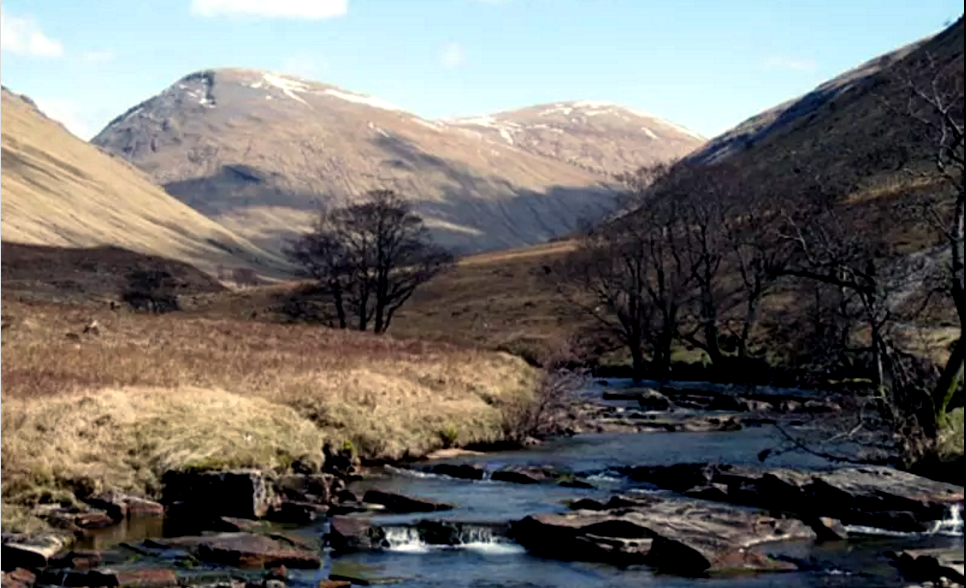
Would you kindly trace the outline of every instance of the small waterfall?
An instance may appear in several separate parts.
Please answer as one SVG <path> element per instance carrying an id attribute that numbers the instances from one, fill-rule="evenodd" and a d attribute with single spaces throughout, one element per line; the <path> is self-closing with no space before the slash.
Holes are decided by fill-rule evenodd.
<path id="1" fill-rule="evenodd" d="M 384 528 L 389 551 L 416 553 L 423 553 L 429 551 L 430 545 L 424 542 L 419 530 L 414 527 L 402 526 Z"/>
<path id="2" fill-rule="evenodd" d="M 502 535 L 494 534 L 493 529 L 489 527 L 468 525 L 463 527 L 459 535 L 459 544 L 454 547 L 484 553 L 522 553 L 526 550 L 517 543 L 511 541 Z"/>
<path id="3" fill-rule="evenodd" d="M 412 553 L 425 553 L 433 549 L 446 550 L 463 550 L 494 554 L 522 553 L 526 550 L 521 546 L 513 542 L 490 526 L 479 524 L 451 523 L 428 523 L 424 521 L 411 526 L 388 526 L 383 528 L 388 551 Z M 448 532 L 440 533 L 440 528 L 446 528 Z"/>
<path id="4" fill-rule="evenodd" d="M 929 535 L 962 536 L 964 532 L 963 517 L 963 503 L 947 506 L 945 516 L 940 520 L 934 521 L 929 530 L 922 533 L 903 532 L 857 525 L 846 525 L 845 529 L 850 534 L 873 535 L 904 537 L 911 537 Z"/>
<path id="5" fill-rule="evenodd" d="M 963 513 L 963 504 L 958 504 L 947 507 L 946 515 L 943 519 L 936 521 L 930 530 L 930 534 L 934 534 L 956 536 L 962 536 L 964 532 Z"/>

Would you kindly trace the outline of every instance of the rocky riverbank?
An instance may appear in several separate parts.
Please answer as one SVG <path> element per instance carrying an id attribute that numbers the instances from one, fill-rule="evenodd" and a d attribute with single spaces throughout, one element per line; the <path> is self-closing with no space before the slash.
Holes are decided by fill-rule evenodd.
<path id="1" fill-rule="evenodd" d="M 155 498 L 120 492 L 88 492 L 72 505 L 43 505 L 36 510 L 55 530 L 39 534 L 3 536 L 3 587 L 26 588 L 34 584 L 68 586 L 162 588 L 178 586 L 222 586 L 236 588 L 284 588 L 286 583 L 303 585 L 307 577 L 325 587 L 365 580 L 324 568 L 329 555 L 392 552 L 430 547 L 453 549 L 479 544 L 525 550 L 546 560 L 591 561 L 624 568 L 642 566 L 670 575 L 700 576 L 804 570 L 815 564 L 779 553 L 775 545 L 847 542 L 853 537 L 879 533 L 905 535 L 962 534 L 963 488 L 883 467 L 828 468 L 819 472 L 708 463 L 634 464 L 585 471 L 539 463 L 488 465 L 485 454 L 451 451 L 434 456 L 446 461 L 408 463 L 367 471 L 348 450 L 338 451 L 329 446 L 315 459 L 296 460 L 284 474 L 253 468 L 218 471 L 174 470 L 161 477 L 162 489 Z M 528 488 L 554 496 L 572 492 L 567 508 L 532 509 L 500 520 L 464 519 L 459 501 L 442 500 L 379 485 L 401 474 L 475 488 Z M 608 430 L 608 418 L 648 421 L 654 414 L 676 425 L 646 436 L 671 442 L 689 430 L 683 423 L 735 422 L 739 426 L 707 427 L 698 434 L 745 435 L 741 428 L 770 412 L 777 418 L 790 416 L 780 406 L 754 411 L 678 410 L 680 398 L 671 397 L 663 411 L 653 410 L 659 396 L 649 392 L 639 408 L 585 404 L 574 423 L 585 430 Z M 887 555 L 911 581 L 957 582 L 955 554 L 899 552 Z M 86 538 L 102 529 L 146 520 L 160 521 L 155 530 L 102 549 Z M 608 493 L 601 479 L 616 478 L 626 490 Z"/>

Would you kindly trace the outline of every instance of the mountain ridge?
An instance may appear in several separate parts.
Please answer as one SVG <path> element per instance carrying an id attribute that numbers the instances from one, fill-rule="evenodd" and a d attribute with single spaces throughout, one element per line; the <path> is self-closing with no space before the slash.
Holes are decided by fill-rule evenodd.
<path id="1" fill-rule="evenodd" d="M 545 155 L 531 145 L 528 149 L 466 123 L 427 120 L 378 98 L 296 76 L 239 68 L 222 68 L 189 73 L 158 94 L 125 111 L 93 138 L 91 142 L 132 162 L 177 198 L 258 244 L 273 250 L 308 224 L 320 204 L 353 200 L 369 189 L 391 188 L 412 199 L 415 207 L 442 244 L 460 253 L 539 243 L 572 230 L 582 218 L 598 218 L 611 210 L 616 194 L 612 174 L 591 164 L 583 168 Z M 678 158 L 677 151 L 664 157 Z"/>
<path id="2" fill-rule="evenodd" d="M 4 87 L 2 91 L 2 228 L 3 240 L 12 243 L 66 247 L 94 247 L 112 245 L 147 254 L 159 255 L 191 263 L 213 274 L 220 267 L 249 267 L 265 275 L 279 276 L 285 272 L 287 264 L 181 203 L 150 182 L 143 172 L 128 163 L 72 135 L 61 124 L 46 116 L 33 101 Z"/>

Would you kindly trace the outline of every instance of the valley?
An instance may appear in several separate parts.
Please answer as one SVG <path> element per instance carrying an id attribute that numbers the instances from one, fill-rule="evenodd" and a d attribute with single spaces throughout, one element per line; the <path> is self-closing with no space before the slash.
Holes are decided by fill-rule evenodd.
<path id="1" fill-rule="evenodd" d="M 636 108 L 601 100 L 545 100 L 475 116 L 423 117 L 373 95 L 271 69 L 224 67 L 196 69 L 116 116 L 88 142 L 71 133 L 29 98 L 3 86 L 2 97 L 2 474 L 3 588 L 82 586 L 90 588 L 330 588 L 389 583 L 406 587 L 457 586 L 857 587 L 962 585 L 963 581 L 963 18 L 939 32 L 869 60 L 712 138 Z"/>

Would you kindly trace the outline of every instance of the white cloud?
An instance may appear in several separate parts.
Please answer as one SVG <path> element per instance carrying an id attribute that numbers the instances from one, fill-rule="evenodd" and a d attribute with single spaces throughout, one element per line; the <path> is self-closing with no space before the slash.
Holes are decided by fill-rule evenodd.
<path id="1" fill-rule="evenodd" d="M 38 109 L 48 117 L 64 125 L 71 133 L 86 141 L 92 138 L 100 130 L 97 122 L 88 110 L 83 108 L 76 102 L 70 99 L 35 99 Z"/>
<path id="2" fill-rule="evenodd" d="M 116 53 L 112 50 L 106 49 L 104 50 L 96 50 L 86 51 L 81 54 L 81 58 L 85 63 L 94 64 L 106 63 L 114 60 Z"/>
<path id="3" fill-rule="evenodd" d="M 64 54 L 61 43 L 46 36 L 37 24 L 31 17 L 10 15 L 0 7 L 0 50 L 16 54 L 40 57 L 60 57 Z"/>
<path id="4" fill-rule="evenodd" d="M 781 56 L 770 56 L 764 60 L 763 65 L 764 69 L 775 70 L 808 71 L 815 71 L 818 67 L 818 63 L 812 59 L 792 58 Z"/>
<path id="5" fill-rule="evenodd" d="M 462 46 L 458 43 L 453 42 L 447 44 L 443 49 L 440 55 L 440 60 L 443 66 L 447 68 L 457 68 L 461 66 L 465 63 L 465 52 Z"/>
<path id="6" fill-rule="evenodd" d="M 192 14 L 205 17 L 226 16 L 230 15 L 273 18 L 312 19 L 322 19 L 343 16 L 347 11 L 348 0 L 191 0 L 190 10 Z"/>

